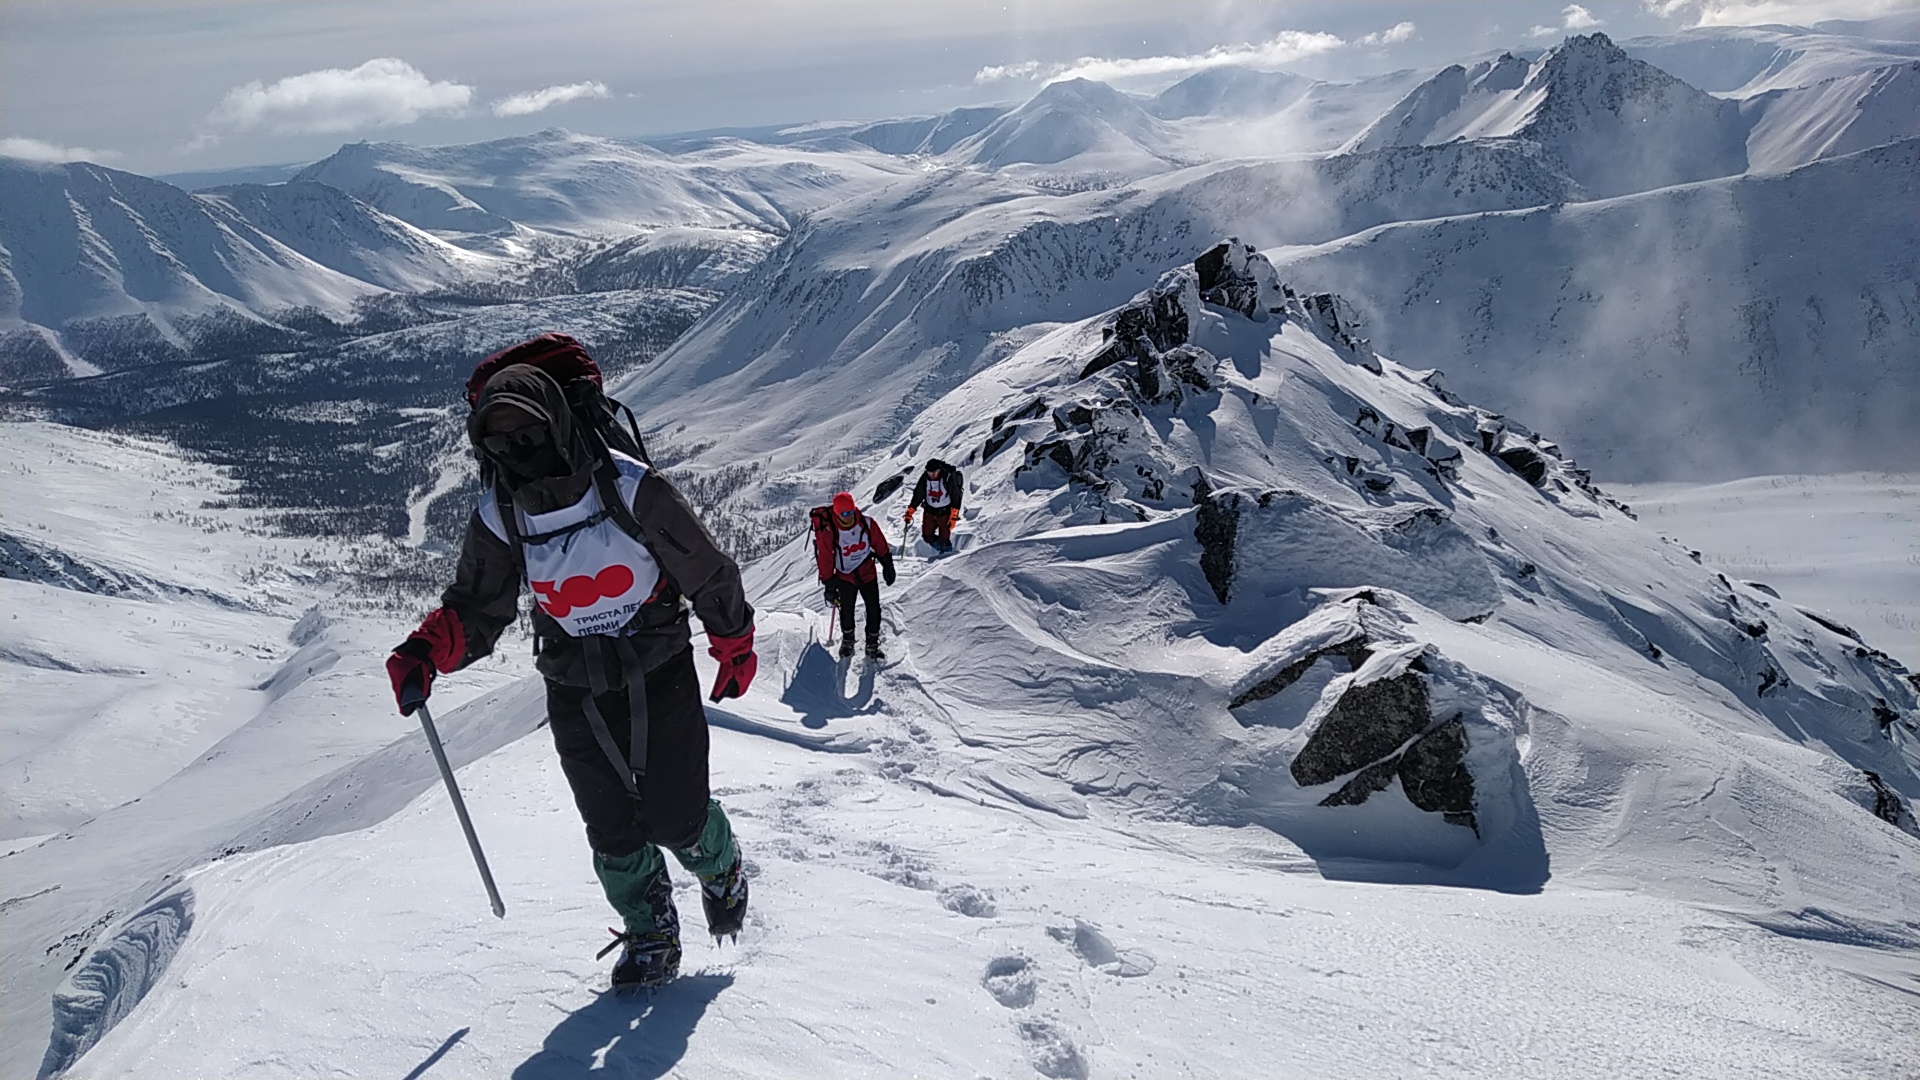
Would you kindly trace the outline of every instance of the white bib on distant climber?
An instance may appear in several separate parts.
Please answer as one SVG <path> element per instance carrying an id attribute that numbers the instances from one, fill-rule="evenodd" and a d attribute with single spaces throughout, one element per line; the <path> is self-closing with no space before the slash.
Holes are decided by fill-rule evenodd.
<path id="1" fill-rule="evenodd" d="M 859 523 L 849 529 L 835 531 L 836 554 L 836 567 L 839 573 L 852 576 L 860 565 L 868 559 L 871 553 L 871 545 L 864 514 Z"/>
<path id="2" fill-rule="evenodd" d="M 529 585 L 540 608 L 571 637 L 619 633 L 651 595 L 659 581 L 660 569 L 646 546 L 623 530 L 613 517 L 602 515 L 603 505 L 596 485 L 575 505 L 543 514 L 528 514 L 515 507 Z M 629 506 L 648 467 L 615 451 L 618 496 Z M 488 528 L 504 542 L 507 536 L 494 493 L 490 490 L 481 497 L 478 513 Z M 538 543 L 526 540 L 544 535 L 550 538 Z"/>
<path id="3" fill-rule="evenodd" d="M 931 508 L 946 508 L 949 504 L 949 499 L 943 481 L 936 479 L 928 479 L 926 493 L 926 505 Z"/>

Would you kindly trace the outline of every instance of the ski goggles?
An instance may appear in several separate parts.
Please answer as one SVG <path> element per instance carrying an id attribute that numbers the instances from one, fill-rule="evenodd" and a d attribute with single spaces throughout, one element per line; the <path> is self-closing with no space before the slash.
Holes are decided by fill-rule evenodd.
<path id="1" fill-rule="evenodd" d="M 504 432 L 481 436 L 480 443 L 485 451 L 495 457 L 519 457 L 549 442 L 550 434 L 548 426 L 542 423 L 536 423 Z"/>

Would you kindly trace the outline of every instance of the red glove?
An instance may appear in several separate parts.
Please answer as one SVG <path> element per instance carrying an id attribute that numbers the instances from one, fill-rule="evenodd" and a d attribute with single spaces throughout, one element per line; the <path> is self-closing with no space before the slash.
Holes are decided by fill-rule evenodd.
<path id="1" fill-rule="evenodd" d="M 717 702 L 725 698 L 743 696 L 750 685 L 757 670 L 757 657 L 753 649 L 753 629 L 750 625 L 745 633 L 737 637 L 723 637 L 709 632 L 709 654 L 718 661 L 719 670 L 709 701 Z"/>
<path id="2" fill-rule="evenodd" d="M 910 525 L 912 521 L 915 513 L 915 508 L 909 507 L 906 511 L 904 517 L 904 521 Z"/>
<path id="3" fill-rule="evenodd" d="M 433 678 L 439 673 L 456 669 L 465 661 L 466 643 L 464 628 L 458 617 L 450 609 L 442 608 L 430 613 L 404 643 L 395 649 L 386 664 L 396 699 L 402 715 L 410 715 L 430 694 Z M 409 685 L 417 688 L 417 698 L 408 692 Z"/>

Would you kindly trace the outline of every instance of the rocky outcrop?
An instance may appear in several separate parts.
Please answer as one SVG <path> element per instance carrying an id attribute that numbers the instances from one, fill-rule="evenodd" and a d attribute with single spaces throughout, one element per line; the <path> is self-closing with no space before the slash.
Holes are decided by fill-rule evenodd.
<path id="1" fill-rule="evenodd" d="M 1335 701 L 1289 769 L 1294 779 L 1302 787 L 1318 786 L 1384 760 L 1433 724 L 1426 685 L 1418 671 L 1410 669 L 1398 676 L 1365 683 L 1352 683 Z"/>
<path id="2" fill-rule="evenodd" d="M 1514 821 L 1525 795 L 1515 736 L 1519 706 L 1428 644 L 1409 638 L 1396 595 L 1376 588 L 1322 591 L 1323 604 L 1252 651 L 1250 669 L 1230 686 L 1229 709 L 1257 743 L 1274 738 L 1244 766 L 1222 770 L 1223 789 L 1207 793 L 1232 805 L 1254 800 L 1266 806 L 1269 825 L 1325 847 L 1328 824 L 1321 816 L 1382 799 L 1405 799 L 1411 808 L 1471 831 L 1467 846 L 1490 839 Z M 1374 845 L 1355 834 L 1350 838 L 1362 849 Z M 1353 827 L 1332 825 L 1338 835 Z"/>
<path id="3" fill-rule="evenodd" d="M 1205 303 L 1229 309 L 1255 321 L 1266 321 L 1271 314 L 1284 312 L 1284 300 L 1287 295 L 1271 263 L 1252 246 L 1230 237 L 1198 257 L 1193 264 L 1200 298 Z"/>
<path id="4" fill-rule="evenodd" d="M 1193 495 L 1196 511 L 1196 539 L 1201 547 L 1200 566 L 1212 590 L 1223 605 L 1228 602 L 1234 575 L 1234 554 L 1240 516 L 1238 496 L 1229 494 L 1216 497 L 1203 474 L 1195 480 Z"/>
<path id="5" fill-rule="evenodd" d="M 1912 835 L 1920 836 L 1920 827 L 1906 801 L 1875 772 L 1870 770 L 1863 770 L 1863 775 L 1871 790 L 1873 801 L 1872 810 L 1876 817 Z"/>
<path id="6" fill-rule="evenodd" d="M 1441 815 L 1447 823 L 1480 832 L 1479 801 L 1470 751 L 1486 748 L 1480 768 L 1503 770 L 1514 759 L 1511 728 L 1489 719 L 1487 691 L 1464 670 L 1447 664 L 1437 673 L 1430 645 L 1383 645 L 1353 674 L 1327 688 L 1332 700 L 1289 767 L 1291 778 L 1304 790 L 1344 780 L 1340 787 L 1317 801 L 1322 808 L 1355 807 L 1387 792 L 1397 778 L 1403 796 L 1418 810 Z M 1486 747 L 1476 748 L 1467 726 L 1470 714 Z M 1496 776 L 1497 788 L 1507 788 L 1508 776 Z"/>
<path id="7" fill-rule="evenodd" d="M 1176 270 L 1164 275 L 1146 297 L 1118 310 L 1112 326 L 1103 331 L 1104 347 L 1082 367 L 1079 377 L 1084 379 L 1122 362 L 1151 362 L 1160 352 L 1186 343 L 1189 332 L 1188 316 L 1181 294 L 1192 279 L 1184 271 Z"/>

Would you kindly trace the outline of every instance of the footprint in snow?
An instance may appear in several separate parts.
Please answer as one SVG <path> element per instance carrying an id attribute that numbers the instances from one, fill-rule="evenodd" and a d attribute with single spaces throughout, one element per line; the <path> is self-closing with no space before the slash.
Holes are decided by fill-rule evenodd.
<path id="1" fill-rule="evenodd" d="M 943 888 L 938 895 L 939 901 L 944 908 L 958 914 L 974 918 L 993 918 L 997 916 L 997 907 L 991 894 L 970 885 L 962 884 Z"/>
<path id="2" fill-rule="evenodd" d="M 1089 1076 L 1087 1062 L 1078 1048 L 1059 1027 L 1045 1020 L 1034 1019 L 1021 1021 L 1018 1031 L 1028 1045 L 1030 1061 L 1037 1072 L 1054 1080 L 1085 1080 Z"/>
<path id="3" fill-rule="evenodd" d="M 988 963 L 982 984 L 998 1003 L 1008 1008 L 1023 1008 L 1034 1003 L 1037 991 L 1037 983 L 1031 962 L 1023 957 L 1010 955 L 996 958 Z"/>
<path id="4" fill-rule="evenodd" d="M 1050 937 L 1065 944 L 1087 965 L 1106 974 L 1122 977 L 1137 977 L 1149 974 L 1156 966 L 1155 958 L 1142 950 L 1119 950 L 1098 927 L 1076 918 L 1072 927 L 1049 927 L 1047 932 Z"/>

